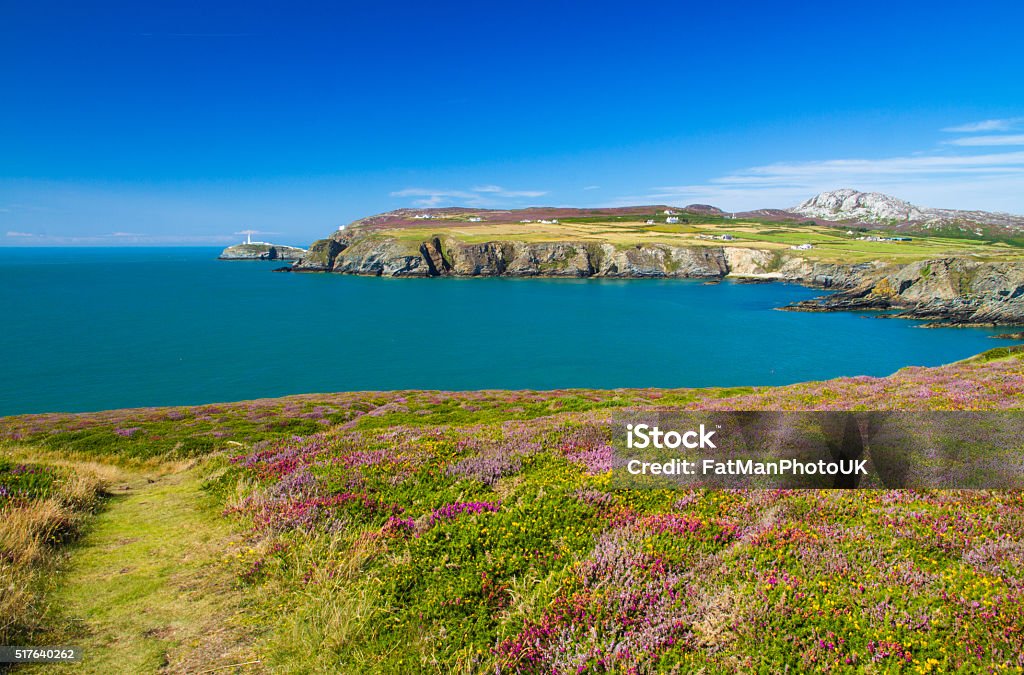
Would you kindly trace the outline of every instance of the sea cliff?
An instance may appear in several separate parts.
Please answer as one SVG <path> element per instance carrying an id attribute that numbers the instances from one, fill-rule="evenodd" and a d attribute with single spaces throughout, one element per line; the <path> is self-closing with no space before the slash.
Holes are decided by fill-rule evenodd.
<path id="1" fill-rule="evenodd" d="M 313 242 L 306 256 L 294 264 L 291 270 L 301 272 L 317 271 L 376 276 L 470 276 L 645 278 L 722 278 L 728 276 L 786 280 L 826 288 L 854 288 L 867 276 L 879 271 L 878 263 L 841 264 L 814 262 L 798 256 L 751 248 L 700 245 L 682 246 L 654 243 L 625 246 L 589 241 L 532 242 L 504 240 L 470 244 L 449 238 L 432 237 L 420 242 L 376 235 L 363 236 L 337 237 Z"/>
<path id="2" fill-rule="evenodd" d="M 933 320 L 939 325 L 1018 325 L 1024 323 L 1024 264 L 1008 262 L 985 262 L 960 258 L 946 258 L 916 262 L 865 276 L 856 286 L 825 297 L 798 303 L 789 309 L 800 311 L 895 310 L 894 317 Z"/>

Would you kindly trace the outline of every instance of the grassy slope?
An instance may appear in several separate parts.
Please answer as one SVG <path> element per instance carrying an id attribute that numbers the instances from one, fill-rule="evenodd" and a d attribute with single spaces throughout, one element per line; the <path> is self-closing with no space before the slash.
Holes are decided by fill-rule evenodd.
<path id="1" fill-rule="evenodd" d="M 817 261 L 852 263 L 878 260 L 903 263 L 948 256 L 970 256 L 985 260 L 1024 260 L 1024 248 L 1018 245 L 979 238 L 913 235 L 911 242 L 877 242 L 859 241 L 855 238 L 867 234 L 890 236 L 884 230 L 847 234 L 845 229 L 803 224 L 689 216 L 690 223 L 666 224 L 664 215 L 652 214 L 648 216 L 624 218 L 568 218 L 554 224 L 526 223 L 469 223 L 432 220 L 390 229 L 383 225 L 374 233 L 417 244 L 435 235 L 448 236 L 464 242 L 475 243 L 498 240 L 545 241 L 583 240 L 608 242 L 618 246 L 630 246 L 640 243 L 659 243 L 686 246 L 730 246 L 785 251 L 792 255 Z M 718 237 L 724 234 L 734 235 L 734 241 L 700 239 L 701 235 Z M 793 251 L 789 247 L 810 242 L 815 248 L 805 251 Z M 657 220 L 653 225 L 644 224 L 647 218 Z"/>
<path id="2" fill-rule="evenodd" d="M 1016 493 L 798 492 L 608 493 L 598 457 L 612 408 L 626 406 L 799 409 L 1024 409 L 1024 354 L 1005 348 L 970 361 L 938 369 L 908 368 L 888 378 L 852 378 L 771 389 L 721 391 L 405 392 L 311 396 L 192 408 L 129 410 L 94 414 L 29 416 L 0 420 L 5 453 L 35 453 L 47 462 L 65 452 L 134 466 L 145 457 L 174 472 L 189 455 L 233 456 L 200 499 L 195 472 L 171 476 L 112 500 L 75 555 L 55 596 L 88 625 L 83 644 L 103 655 L 137 654 L 142 671 L 166 659 L 180 668 L 248 661 L 247 632 L 261 667 L 283 671 L 410 672 L 528 671 L 627 670 L 634 664 L 655 664 L 659 670 L 702 665 L 708 672 L 871 669 L 880 672 L 1014 668 L 1024 624 L 1024 503 Z M 205 498 L 228 506 L 229 521 L 202 507 Z M 245 528 L 246 546 L 230 546 L 237 527 Z M 246 597 L 247 626 L 234 622 Z M 52 630 L 72 631 L 66 620 Z"/>

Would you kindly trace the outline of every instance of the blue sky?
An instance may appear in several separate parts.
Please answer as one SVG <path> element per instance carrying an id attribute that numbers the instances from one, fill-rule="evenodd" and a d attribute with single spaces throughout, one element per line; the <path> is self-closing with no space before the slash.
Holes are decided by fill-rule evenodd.
<path id="1" fill-rule="evenodd" d="M 357 217 L 404 206 L 467 204 L 484 207 L 708 202 L 731 210 L 792 205 L 820 190 L 841 187 L 881 190 L 929 206 L 1024 212 L 1024 57 L 1018 45 L 1024 5 L 998 1 L 957 6 L 918 2 L 802 3 L 566 3 L 343 3 L 61 2 L 0 2 L 0 245 L 222 244 L 238 239 L 237 231 L 254 228 L 276 242 L 304 244 Z"/>

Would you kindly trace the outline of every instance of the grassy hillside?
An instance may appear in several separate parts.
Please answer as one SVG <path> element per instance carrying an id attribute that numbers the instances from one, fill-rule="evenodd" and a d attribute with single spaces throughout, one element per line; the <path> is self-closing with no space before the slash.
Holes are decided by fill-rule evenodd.
<path id="1" fill-rule="evenodd" d="M 834 671 L 863 672 L 1017 671 L 1024 666 L 1024 499 L 1018 491 L 615 491 L 608 488 L 609 421 L 614 408 L 661 406 L 696 409 L 1024 409 L 1024 353 L 1004 348 L 970 361 L 935 369 L 909 368 L 886 378 L 849 378 L 777 388 L 706 390 L 344 393 L 183 408 L 125 410 L 94 414 L 22 416 L 0 420 L 4 464 L 0 464 L 0 522 L 23 521 L 60 496 L 63 477 L 105 468 L 108 493 L 127 480 L 140 493 L 135 502 L 110 498 L 81 540 L 40 541 L 33 556 L 19 556 L 13 538 L 2 539 L 0 589 L 22 584 L 44 599 L 19 612 L 20 623 L 6 626 L 5 640 L 83 641 L 95 656 L 85 669 L 103 670 L 98 660 L 145 654 L 177 671 L 238 665 L 236 670 L 300 672 L 667 672 Z M 134 594 L 122 610 L 108 593 L 122 585 Z M 212 608 L 196 604 L 205 589 L 219 596 Z M 27 479 L 23 464 L 55 478 Z M 191 631 L 182 617 L 207 621 Z M 90 513 L 89 498 L 75 512 Z"/>
<path id="2" fill-rule="evenodd" d="M 677 214 L 678 223 L 669 223 L 663 209 L 646 212 L 582 216 L 542 217 L 533 212 L 483 212 L 442 210 L 429 219 L 382 215 L 355 226 L 373 234 L 410 242 L 413 247 L 436 235 L 451 237 L 467 243 L 480 243 L 497 240 L 546 241 L 601 241 L 624 247 L 645 243 L 658 243 L 692 246 L 724 246 L 786 251 L 810 260 L 851 263 L 879 260 L 903 263 L 948 256 L 969 256 L 983 260 L 1024 260 L 1024 240 L 976 236 L 954 230 L 911 234 L 911 241 L 866 241 L 857 237 L 906 237 L 907 233 L 874 226 L 839 226 L 773 218 L 741 217 L 686 212 Z M 794 251 L 790 247 L 810 243 L 813 249 Z M 532 222 L 524 223 L 518 216 L 525 213 Z M 725 235 L 732 236 L 731 240 L 720 239 Z M 559 222 L 537 222 L 541 220 L 555 220 Z"/>

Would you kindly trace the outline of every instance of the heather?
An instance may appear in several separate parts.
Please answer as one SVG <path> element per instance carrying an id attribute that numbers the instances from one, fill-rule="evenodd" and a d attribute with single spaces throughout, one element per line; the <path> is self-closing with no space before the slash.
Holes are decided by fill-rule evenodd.
<path id="1" fill-rule="evenodd" d="M 907 368 L 887 378 L 856 377 L 787 387 L 728 390 L 655 390 L 516 392 L 406 392 L 335 394 L 184 408 L 129 410 L 83 415 L 25 416 L 0 420 L 6 451 L 82 455 L 131 467 L 147 462 L 192 461 L 203 471 L 205 498 L 246 543 L 224 551 L 217 564 L 245 605 L 256 669 L 293 671 L 567 673 L 598 672 L 1015 672 L 1024 669 L 1024 494 L 1009 491 L 813 490 L 643 491 L 610 489 L 610 419 L 617 408 L 939 410 L 1024 408 L 1024 353 L 998 349 L 971 360 L 935 369 Z M 25 504 L 31 490 L 49 490 L 32 466 L 8 462 L 0 473 L 1 503 Z"/>

